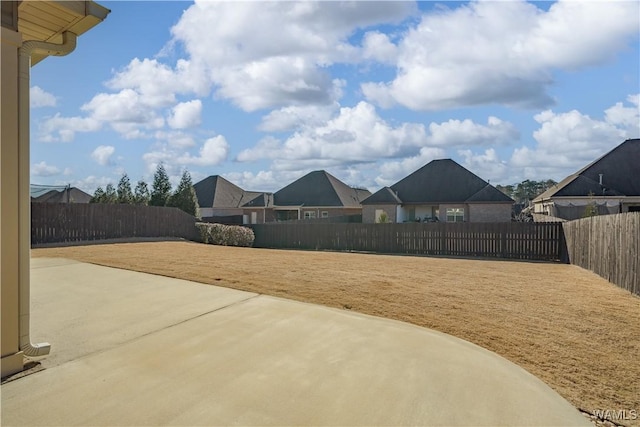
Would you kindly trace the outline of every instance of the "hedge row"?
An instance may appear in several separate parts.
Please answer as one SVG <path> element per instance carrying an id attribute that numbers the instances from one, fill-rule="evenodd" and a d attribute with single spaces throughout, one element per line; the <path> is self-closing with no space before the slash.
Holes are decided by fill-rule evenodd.
<path id="1" fill-rule="evenodd" d="M 231 226 L 213 223 L 196 223 L 196 227 L 198 228 L 203 243 L 218 245 L 250 247 L 252 246 L 255 238 L 253 230 L 249 228 L 238 226 Z"/>

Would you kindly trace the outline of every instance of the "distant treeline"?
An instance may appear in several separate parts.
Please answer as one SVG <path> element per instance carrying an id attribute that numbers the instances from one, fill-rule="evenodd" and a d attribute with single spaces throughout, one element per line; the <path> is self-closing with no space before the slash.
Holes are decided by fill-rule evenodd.
<path id="1" fill-rule="evenodd" d="M 176 207 L 194 216 L 199 218 L 199 206 L 190 174 L 186 169 L 183 173 L 179 184 L 175 191 L 172 190 L 168 175 L 162 163 L 156 169 L 152 186 L 150 191 L 147 183 L 142 180 L 138 181 L 133 192 L 128 174 L 123 174 L 116 188 L 110 183 L 104 188 L 98 187 L 89 203 L 128 204 Z"/>
<path id="2" fill-rule="evenodd" d="M 508 185 L 504 186 L 500 185 L 495 186 L 497 189 L 513 199 L 518 203 L 524 203 L 535 198 L 551 187 L 557 185 L 557 182 L 551 179 L 541 181 L 529 180 L 525 180 L 517 184 Z"/>

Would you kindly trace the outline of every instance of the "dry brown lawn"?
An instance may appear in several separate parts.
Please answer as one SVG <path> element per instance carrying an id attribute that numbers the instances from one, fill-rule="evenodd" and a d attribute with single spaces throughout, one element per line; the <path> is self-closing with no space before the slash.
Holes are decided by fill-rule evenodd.
<path id="1" fill-rule="evenodd" d="M 457 259 L 302 251 L 291 251 L 224 247 L 185 242 L 154 242 L 40 249 L 33 250 L 33 257 L 62 257 L 103 265 L 157 274 L 335 307 L 395 319 L 438 330 L 461 338 L 493 351 L 514 362 L 543 380 L 577 407 L 588 412 L 600 409 L 640 411 L 640 299 L 581 268 L 565 264 Z M 637 419 L 626 424 L 640 423 Z"/>

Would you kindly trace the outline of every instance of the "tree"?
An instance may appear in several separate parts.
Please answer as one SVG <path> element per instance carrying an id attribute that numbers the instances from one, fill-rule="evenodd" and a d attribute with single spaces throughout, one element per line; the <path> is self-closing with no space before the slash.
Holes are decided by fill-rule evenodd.
<path id="1" fill-rule="evenodd" d="M 555 180 L 549 179 L 548 180 L 538 181 L 525 180 L 520 183 L 506 186 L 496 185 L 496 189 L 497 189 L 513 199 L 518 203 L 523 203 L 533 199 L 548 189 L 557 184 Z"/>
<path id="2" fill-rule="evenodd" d="M 117 203 L 125 204 L 129 204 L 133 203 L 133 194 L 131 188 L 130 180 L 127 174 L 125 172 L 121 178 L 118 184 L 117 191 Z"/>
<path id="3" fill-rule="evenodd" d="M 195 190 L 193 186 L 191 177 L 188 171 L 186 169 L 182 175 L 180 182 L 175 192 L 169 199 L 167 205 L 169 206 L 176 207 L 196 217 L 199 217 L 199 207 Z"/>
<path id="4" fill-rule="evenodd" d="M 171 195 L 171 185 L 166 171 L 163 164 L 161 162 L 157 168 L 154 177 L 149 205 L 154 206 L 166 206 L 169 198 Z"/>
<path id="5" fill-rule="evenodd" d="M 143 180 L 138 181 L 134 191 L 134 195 L 133 199 L 135 204 L 140 205 L 149 205 L 150 196 L 148 186 Z"/>
<path id="6" fill-rule="evenodd" d="M 104 203 L 105 197 L 105 193 L 102 187 L 98 187 L 95 191 L 94 194 L 90 200 L 90 203 Z"/>
<path id="7" fill-rule="evenodd" d="M 593 192 L 589 192 L 588 196 L 589 194 L 590 203 L 586 206 L 584 214 L 583 213 L 583 218 L 589 217 L 596 216 L 599 214 L 598 208 L 596 202 L 593 198 L 594 197 L 594 193 Z"/>
<path id="8" fill-rule="evenodd" d="M 117 203 L 118 199 L 117 193 L 114 187 L 110 182 L 105 188 L 104 199 L 103 203 L 108 203 L 113 204 Z"/>

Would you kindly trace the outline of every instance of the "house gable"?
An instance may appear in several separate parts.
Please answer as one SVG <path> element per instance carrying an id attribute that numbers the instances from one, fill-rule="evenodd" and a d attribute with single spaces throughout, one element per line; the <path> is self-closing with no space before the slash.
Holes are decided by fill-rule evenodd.
<path id="1" fill-rule="evenodd" d="M 470 197 L 466 201 L 467 203 L 482 202 L 482 203 L 489 202 L 508 202 L 513 203 L 513 200 L 497 189 L 488 183 L 487 185 L 479 191 Z"/>
<path id="2" fill-rule="evenodd" d="M 273 193 L 263 193 L 247 192 L 247 197 L 251 199 L 246 203 L 241 206 L 244 208 L 273 208 Z"/>
<path id="3" fill-rule="evenodd" d="M 406 177 L 390 187 L 404 204 L 431 204 L 477 202 L 491 202 L 514 203 L 511 199 L 480 178 L 451 159 L 444 159 L 440 160 L 434 160 Z"/>
<path id="4" fill-rule="evenodd" d="M 242 189 L 223 178 L 217 175 L 207 177 L 194 185 L 199 205 L 202 208 L 236 208 L 240 207 L 246 192 Z"/>
<path id="5" fill-rule="evenodd" d="M 640 196 L 640 139 L 628 139 L 609 152 L 577 172 L 563 179 L 560 183 L 541 194 L 533 201 L 540 201 L 555 197 L 586 197 L 592 194 L 596 196 Z M 602 174 L 602 186 L 600 182 L 600 174 Z"/>
<path id="6" fill-rule="evenodd" d="M 360 198 L 369 192 L 365 190 L 357 190 L 352 188 L 323 170 L 311 172 L 274 193 L 274 205 L 279 206 L 311 206 L 334 207 L 347 207 L 360 208 Z"/>
<path id="7" fill-rule="evenodd" d="M 362 201 L 362 205 L 381 205 L 386 204 L 397 205 L 402 204 L 402 200 L 388 187 L 384 187 L 369 197 Z"/>

